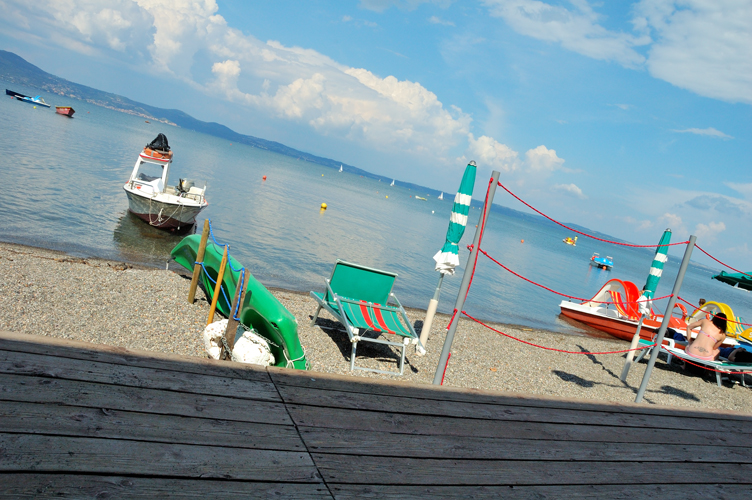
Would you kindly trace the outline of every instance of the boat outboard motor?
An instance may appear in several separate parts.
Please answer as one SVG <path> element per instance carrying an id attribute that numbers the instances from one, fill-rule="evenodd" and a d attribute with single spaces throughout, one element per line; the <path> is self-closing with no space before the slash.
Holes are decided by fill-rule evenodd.
<path id="1" fill-rule="evenodd" d="M 179 178 L 178 188 L 179 192 L 183 193 L 187 193 L 195 184 L 196 183 L 192 180 L 186 179 L 181 178 L 180 180 Z"/>
<path id="2" fill-rule="evenodd" d="M 158 135 L 151 143 L 147 144 L 146 148 L 158 151 L 165 152 L 169 152 L 170 148 L 167 139 L 165 135 L 160 132 Z"/>

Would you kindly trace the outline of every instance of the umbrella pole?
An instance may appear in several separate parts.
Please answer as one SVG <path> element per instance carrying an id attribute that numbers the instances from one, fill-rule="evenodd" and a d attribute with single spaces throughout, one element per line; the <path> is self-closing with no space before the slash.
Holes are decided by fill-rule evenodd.
<path id="1" fill-rule="evenodd" d="M 480 236 L 488 219 L 488 214 L 490 211 L 494 197 L 500 173 L 497 171 L 492 171 L 492 181 L 487 196 L 485 204 L 485 210 L 479 222 L 473 241 L 473 246 L 466 265 L 455 305 L 455 310 L 457 315 L 461 314 L 464 304 L 469 285 L 473 272 L 472 265 L 477 258 Z M 433 385 L 441 385 L 443 377 L 448 361 L 448 357 L 460 317 L 455 316 L 449 328 L 444 344 L 437 369 L 433 381 Z"/>
<path id="2" fill-rule="evenodd" d="M 666 330 L 670 321 L 672 312 L 683 281 L 696 240 L 696 236 L 690 235 L 689 241 L 673 288 L 672 295 L 669 299 L 665 313 L 655 341 L 657 346 L 652 349 L 651 355 L 639 389 L 634 403 L 641 403 L 647 387 L 652 370 L 663 342 Z"/>
<path id="3" fill-rule="evenodd" d="M 433 297 L 429 302 L 424 322 L 421 331 L 419 342 L 416 346 L 416 354 L 423 356 L 427 353 L 425 348 L 428 337 L 437 308 L 439 302 L 440 292 L 444 275 L 445 274 L 440 272 L 438 283 Z"/>

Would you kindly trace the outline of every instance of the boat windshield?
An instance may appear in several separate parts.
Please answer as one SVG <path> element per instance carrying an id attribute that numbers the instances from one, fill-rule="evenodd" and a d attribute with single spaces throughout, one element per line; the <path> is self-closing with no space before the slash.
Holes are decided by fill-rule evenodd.
<path id="1" fill-rule="evenodd" d="M 145 182 L 150 182 L 157 179 L 161 179 L 163 172 L 163 165 L 145 161 L 142 161 L 137 174 L 136 179 Z"/>

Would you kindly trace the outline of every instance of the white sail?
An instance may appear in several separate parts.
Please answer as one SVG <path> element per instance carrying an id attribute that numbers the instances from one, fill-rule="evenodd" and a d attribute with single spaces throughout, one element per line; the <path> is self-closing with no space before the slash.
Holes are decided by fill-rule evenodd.
<path id="1" fill-rule="evenodd" d="M 340 166 L 339 172 L 342 172 L 343 170 L 342 163 Z"/>
<path id="2" fill-rule="evenodd" d="M 438 198 L 439 200 L 443 200 L 443 193 L 442 191 Z"/>
<path id="3" fill-rule="evenodd" d="M 390 185 L 390 186 L 394 186 L 395 182 L 394 179 L 393 179 Z"/>

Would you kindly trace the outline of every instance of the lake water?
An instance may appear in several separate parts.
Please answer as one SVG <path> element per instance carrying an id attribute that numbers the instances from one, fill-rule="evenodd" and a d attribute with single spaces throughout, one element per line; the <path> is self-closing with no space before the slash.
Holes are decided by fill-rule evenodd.
<path id="1" fill-rule="evenodd" d="M 231 254 L 266 285 L 300 291 L 321 290 L 337 258 L 399 273 L 394 292 L 405 306 L 425 309 L 439 279 L 432 258 L 444 242 L 453 200 L 447 192 L 443 201 L 418 192 L 374 180 L 167 125 L 50 94 L 41 93 L 52 109 L 33 107 L 4 96 L 0 101 L 0 187 L 0 240 L 59 250 L 79 256 L 94 256 L 164 267 L 170 251 L 181 237 L 152 228 L 128 213 L 123 187 L 141 149 L 160 132 L 166 135 L 175 154 L 169 177 L 174 185 L 180 176 L 207 181 L 209 206 L 198 219 L 210 218 L 217 241 L 231 244 Z M 610 278 L 628 279 L 643 287 L 655 250 L 610 245 L 580 236 L 576 248 L 562 243 L 562 239 L 574 234 L 542 218 L 495 206 L 489 220 L 482 248 L 505 265 L 528 278 L 569 295 L 590 298 Z M 482 319 L 577 334 L 586 330 L 558 316 L 561 298 L 511 275 L 480 255 L 475 280 L 464 309 Z M 699 297 L 729 303 L 737 314 L 752 319 L 750 294 L 710 279 L 719 270 L 691 264 L 680 295 L 695 304 Z M 461 244 L 461 266 L 455 276 L 444 278 L 439 312 L 452 312 L 468 251 L 464 249 L 472 240 L 484 193 L 476 192 L 468 228 Z M 671 291 L 685 247 L 672 247 L 657 295 L 668 295 Z M 605 272 L 588 264 L 593 252 L 614 257 L 614 270 Z M 499 188 L 495 203 L 522 211 L 522 206 Z M 72 105 L 77 112 L 72 120 L 54 113 L 54 104 Z M 40 92 L 10 83 L 5 87 L 32 96 Z M 653 239 L 639 244 L 656 244 L 662 235 L 658 231 Z M 320 211 L 321 202 L 329 205 L 327 211 Z M 426 197 L 428 201 L 416 200 L 415 195 Z"/>

